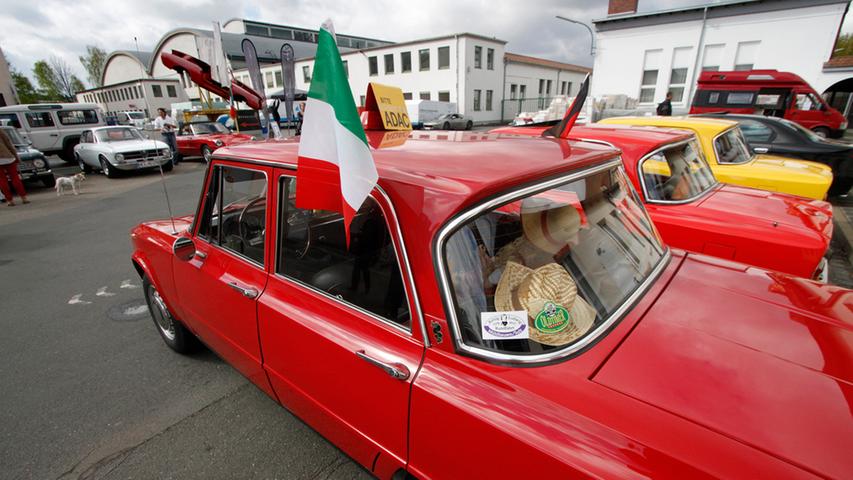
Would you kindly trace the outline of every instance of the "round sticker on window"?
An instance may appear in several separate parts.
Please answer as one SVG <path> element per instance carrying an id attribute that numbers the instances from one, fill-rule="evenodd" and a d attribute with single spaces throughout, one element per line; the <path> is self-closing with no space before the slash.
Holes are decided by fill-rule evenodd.
<path id="1" fill-rule="evenodd" d="M 561 305 L 550 302 L 546 302 L 542 310 L 537 315 L 533 324 L 537 330 L 545 334 L 551 334 L 560 332 L 568 327 L 571 321 L 571 316 L 568 310 Z"/>
<path id="2" fill-rule="evenodd" d="M 526 311 L 500 311 L 498 312 L 481 312 L 482 336 L 484 340 L 529 339 L 529 334 Z"/>

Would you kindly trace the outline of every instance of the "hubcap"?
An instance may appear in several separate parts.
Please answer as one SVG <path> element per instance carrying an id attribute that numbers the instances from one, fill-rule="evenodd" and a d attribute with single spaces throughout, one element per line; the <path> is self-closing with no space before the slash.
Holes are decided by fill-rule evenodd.
<path id="1" fill-rule="evenodd" d="M 169 340 L 175 340 L 175 326 L 174 321 L 165 304 L 165 303 L 157 291 L 153 286 L 149 286 L 149 297 L 151 300 L 152 305 L 151 312 L 158 327 L 163 335 Z"/>
<path id="2" fill-rule="evenodd" d="M 209 148 L 204 148 L 202 154 L 203 152 L 203 157 L 205 161 L 209 163 L 212 153 Z"/>

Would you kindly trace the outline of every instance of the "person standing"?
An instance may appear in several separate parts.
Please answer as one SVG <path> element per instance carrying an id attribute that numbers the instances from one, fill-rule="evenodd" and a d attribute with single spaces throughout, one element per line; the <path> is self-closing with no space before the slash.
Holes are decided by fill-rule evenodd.
<path id="1" fill-rule="evenodd" d="M 158 108 L 158 116 L 154 122 L 155 127 L 159 130 L 165 143 L 168 144 L 172 154 L 172 161 L 173 165 L 178 165 L 178 160 L 176 138 L 176 131 L 177 125 L 174 119 L 166 113 L 165 108 Z"/>
<path id="2" fill-rule="evenodd" d="M 11 190 L 7 176 L 11 181 L 12 185 L 24 204 L 30 203 L 28 199 L 20 176 L 18 172 L 18 163 L 20 159 L 16 148 L 4 132 L 0 129 L 0 189 L 7 202 L 7 206 L 15 206 L 12 189 Z"/>
<path id="3" fill-rule="evenodd" d="M 664 101 L 658 104 L 656 112 L 658 116 L 672 116 L 672 107 L 671 102 L 672 96 L 672 92 L 667 92 L 666 96 Z"/>

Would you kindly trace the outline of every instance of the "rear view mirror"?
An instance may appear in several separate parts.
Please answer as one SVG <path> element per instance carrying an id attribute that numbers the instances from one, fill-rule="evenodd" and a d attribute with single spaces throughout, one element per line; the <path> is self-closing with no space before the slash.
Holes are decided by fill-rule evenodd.
<path id="1" fill-rule="evenodd" d="M 188 261 L 194 257 L 196 252 L 193 241 L 188 237 L 178 237 L 173 244 L 173 253 L 179 260 Z"/>

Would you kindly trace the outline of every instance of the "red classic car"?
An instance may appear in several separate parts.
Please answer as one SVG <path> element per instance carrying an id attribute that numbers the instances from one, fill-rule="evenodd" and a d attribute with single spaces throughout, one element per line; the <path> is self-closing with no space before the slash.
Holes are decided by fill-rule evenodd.
<path id="1" fill-rule="evenodd" d="M 228 128 L 217 122 L 194 122 L 185 125 L 176 138 L 178 150 L 181 155 L 189 157 L 196 156 L 201 156 L 205 162 L 209 162 L 213 152 L 219 148 L 225 146 L 249 142 L 253 140 L 252 135 L 232 133 Z"/>
<path id="2" fill-rule="evenodd" d="M 161 338 L 177 352 L 189 350 L 197 337 L 263 390 L 380 478 L 793 478 L 848 477 L 853 470 L 853 349 L 853 291 L 708 256 L 667 249 L 623 170 L 618 150 L 592 143 L 468 133 L 455 136 L 434 132 L 374 152 L 379 182 L 352 222 L 348 249 L 341 214 L 295 207 L 297 142 L 257 142 L 219 150 L 213 156 L 194 216 L 165 220 L 143 223 L 132 230 L 133 264 L 143 279 L 146 297 Z"/>
<path id="3" fill-rule="evenodd" d="M 832 206 L 827 202 L 721 183 L 716 181 L 693 134 L 682 130 L 614 125 L 575 126 L 570 133 L 570 138 L 606 144 L 622 150 L 622 158 L 626 171 L 665 242 L 673 247 L 738 261 L 759 267 L 826 281 L 828 274 L 826 255 L 832 236 Z M 490 132 L 538 137 L 548 127 L 500 127 Z"/>

